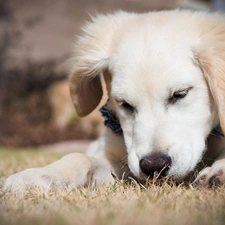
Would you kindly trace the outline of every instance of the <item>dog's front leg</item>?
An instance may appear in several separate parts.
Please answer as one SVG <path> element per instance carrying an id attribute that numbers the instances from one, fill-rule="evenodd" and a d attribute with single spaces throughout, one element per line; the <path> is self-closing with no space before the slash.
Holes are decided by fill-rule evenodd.
<path id="1" fill-rule="evenodd" d="M 23 192 L 29 188 L 34 187 L 44 192 L 50 190 L 51 188 L 62 189 L 68 189 L 70 190 L 76 187 L 90 185 L 95 185 L 97 186 L 103 183 L 110 183 L 114 181 L 114 180 L 111 174 L 111 167 L 109 163 L 104 159 L 99 159 L 95 158 L 79 153 L 72 153 L 63 157 L 59 160 L 48 165 L 44 167 L 27 169 L 10 176 L 6 180 L 3 186 L 3 192 L 9 191 L 16 192 Z"/>

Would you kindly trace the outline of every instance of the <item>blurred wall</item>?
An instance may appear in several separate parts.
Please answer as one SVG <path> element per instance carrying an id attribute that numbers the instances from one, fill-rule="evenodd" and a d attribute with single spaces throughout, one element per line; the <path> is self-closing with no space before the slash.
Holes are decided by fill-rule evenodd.
<path id="1" fill-rule="evenodd" d="M 68 74 L 67 60 L 71 55 L 73 43 L 76 35 L 80 33 L 80 28 L 84 21 L 88 20 L 90 15 L 94 15 L 97 13 L 108 13 L 120 9 L 128 11 L 143 12 L 153 10 L 172 9 L 176 7 L 184 7 L 201 9 L 205 9 L 209 8 L 209 1 L 181 0 L 69 0 L 0 0 L 0 145 L 36 145 L 69 139 L 92 138 L 97 137 L 102 127 L 102 119 L 97 110 L 92 114 L 83 120 L 77 118 L 70 100 L 67 84 L 65 80 Z"/>
<path id="2" fill-rule="evenodd" d="M 117 9 L 124 9 L 124 10 L 141 12 L 150 10 L 174 8 L 176 5 L 176 0 L 155 0 L 151 1 L 119 0 L 48 0 L 34 0 L 30 1 L 26 0 L 19 0 L 13 1 L 7 0 L 3 0 L 7 6 L 9 13 L 7 24 L 3 29 L 7 30 L 7 32 L 14 33 L 14 42 L 9 51 L 10 59 L 7 63 L 7 66 L 22 66 L 26 58 L 27 59 L 37 61 L 43 61 L 51 58 L 58 59 L 69 56 L 74 39 L 76 34 L 80 33 L 80 27 L 89 16 L 98 13 L 96 12 L 104 13 L 111 12 Z"/>

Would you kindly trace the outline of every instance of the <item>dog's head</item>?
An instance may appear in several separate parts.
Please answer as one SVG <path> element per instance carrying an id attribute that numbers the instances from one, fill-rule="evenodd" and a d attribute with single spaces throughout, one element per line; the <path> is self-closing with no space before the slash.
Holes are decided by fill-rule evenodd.
<path id="1" fill-rule="evenodd" d="M 144 14 L 132 14 L 121 12 L 105 16 L 101 15 L 96 17 L 84 27 L 84 33 L 77 41 L 74 49 L 75 55 L 73 59 L 73 70 L 70 79 L 70 89 L 73 102 L 79 116 L 84 116 L 90 113 L 100 102 L 102 95 L 102 90 L 100 78 L 100 74 L 104 75 L 110 101 L 110 106 L 115 112 L 120 121 L 127 150 L 129 167 L 135 176 L 142 177 L 143 173 L 150 174 L 155 170 L 166 167 L 166 174 L 173 175 L 175 179 L 183 177 L 190 171 L 192 171 L 200 160 L 205 149 L 205 141 L 211 130 L 220 121 L 223 132 L 225 129 L 224 112 L 225 95 L 225 17 L 218 15 L 209 15 L 202 13 L 195 13 L 187 11 L 167 11 Z"/>

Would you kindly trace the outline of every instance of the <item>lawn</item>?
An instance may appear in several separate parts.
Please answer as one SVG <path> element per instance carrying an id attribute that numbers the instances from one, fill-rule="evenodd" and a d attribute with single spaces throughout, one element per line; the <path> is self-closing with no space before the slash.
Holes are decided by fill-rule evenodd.
<path id="1" fill-rule="evenodd" d="M 201 188 L 192 187 L 192 185 L 186 186 L 182 184 L 178 186 L 174 184 L 162 183 L 161 185 L 153 183 L 143 186 L 134 182 L 129 185 L 119 181 L 109 187 L 103 186 L 96 189 L 81 188 L 70 191 L 65 190 L 63 191 L 52 190 L 47 193 L 42 193 L 34 189 L 30 190 L 23 196 L 16 196 L 11 193 L 4 194 L 0 190 L 0 225 L 43 225 L 47 224 L 62 225 L 74 225 L 78 224 L 87 225 L 121 225 L 119 224 L 132 225 L 136 224 L 145 225 L 175 225 L 179 224 L 196 225 L 219 225 L 225 224 L 225 187 Z M 0 151 L 0 187 L 2 187 L 4 180 L 8 175 L 29 167 L 36 167 L 44 165 L 58 159 L 65 153 L 35 150 L 35 149 L 22 150 L 14 149 L 2 149 Z"/>

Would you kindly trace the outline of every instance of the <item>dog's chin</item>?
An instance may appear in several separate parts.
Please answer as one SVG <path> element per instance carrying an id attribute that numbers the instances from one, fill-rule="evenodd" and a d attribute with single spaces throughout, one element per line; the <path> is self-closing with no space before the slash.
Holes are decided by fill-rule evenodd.
<path id="1" fill-rule="evenodd" d="M 192 181 L 194 176 L 194 172 L 193 171 L 189 172 L 189 171 L 181 173 L 173 173 L 169 171 L 167 173 L 165 176 L 161 176 L 161 174 L 159 173 L 155 173 L 153 178 L 143 173 L 140 168 L 140 170 L 138 171 L 133 171 L 132 173 L 136 178 L 137 180 L 141 181 L 145 181 L 149 179 L 161 179 L 165 178 L 165 180 L 175 181 L 173 182 L 178 183 L 180 183 L 188 181 Z"/>
<path id="2" fill-rule="evenodd" d="M 172 168 L 166 172 L 163 177 L 160 173 L 155 172 L 153 177 L 147 175 L 142 172 L 140 167 L 136 167 L 132 165 L 129 165 L 130 170 L 137 180 L 141 181 L 145 181 L 149 179 L 156 179 L 165 177 L 166 179 L 171 178 L 169 179 L 179 183 L 180 182 L 182 182 L 185 178 L 187 176 L 188 172 L 183 171 L 179 173 L 177 170 L 178 169 L 174 169 Z M 176 172 L 177 173 L 172 172 L 175 170 Z"/>

